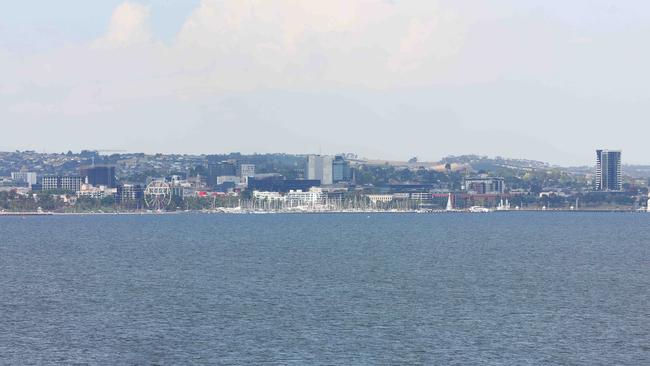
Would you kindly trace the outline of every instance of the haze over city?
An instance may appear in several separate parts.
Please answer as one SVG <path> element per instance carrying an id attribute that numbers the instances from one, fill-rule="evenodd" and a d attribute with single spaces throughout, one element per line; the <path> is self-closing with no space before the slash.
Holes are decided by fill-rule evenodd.
<path id="1" fill-rule="evenodd" d="M 647 163 L 650 75 L 646 70 L 650 60 L 650 3 L 642 1 L 426 1 L 334 1 L 320 2 L 270 1 L 98 1 L 67 0 L 48 2 L 30 0 L 5 4 L 0 15 L 0 124 L 2 131 L 0 150 L 75 151 L 88 148 L 171 153 L 275 152 L 332 154 L 351 151 L 365 157 L 404 160 L 414 157 L 435 162 L 446 155 L 477 154 L 535 159 L 563 165 L 593 165 L 595 148 L 623 149 L 625 163 Z"/>

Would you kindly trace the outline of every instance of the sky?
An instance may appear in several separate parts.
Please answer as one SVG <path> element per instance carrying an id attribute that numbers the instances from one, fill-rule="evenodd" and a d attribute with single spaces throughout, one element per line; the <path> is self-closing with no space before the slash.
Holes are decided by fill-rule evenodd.
<path id="1" fill-rule="evenodd" d="M 449 155 L 475 154 L 540 160 L 560 165 L 594 165 L 596 148 L 622 149 L 625 164 L 650 164 L 650 1 L 556 0 L 325 0 L 321 1 L 277 0 L 68 0 L 48 1 L 25 0 L 5 2 L 0 13 L 0 149 L 54 152 L 99 149 L 154 153 L 331 153 L 351 152 L 369 158 L 434 161 Z"/>

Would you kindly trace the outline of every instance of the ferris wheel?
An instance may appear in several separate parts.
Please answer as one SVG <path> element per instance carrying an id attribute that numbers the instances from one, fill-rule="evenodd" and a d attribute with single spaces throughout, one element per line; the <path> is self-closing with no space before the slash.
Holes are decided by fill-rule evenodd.
<path id="1" fill-rule="evenodd" d="M 144 196 L 145 202 L 148 208 L 155 210 L 160 211 L 166 208 L 171 202 L 172 195 L 172 191 L 170 185 L 163 181 L 153 181 L 149 183 L 144 192 Z"/>

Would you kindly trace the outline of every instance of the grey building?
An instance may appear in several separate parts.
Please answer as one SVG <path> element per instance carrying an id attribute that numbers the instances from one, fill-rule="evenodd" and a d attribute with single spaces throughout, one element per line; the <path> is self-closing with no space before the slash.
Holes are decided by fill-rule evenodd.
<path id="1" fill-rule="evenodd" d="M 104 186 L 110 188 L 115 188 L 117 184 L 116 183 L 116 170 L 114 166 L 96 166 L 92 165 L 94 166 L 82 167 L 80 170 L 81 176 L 85 178 L 86 183 L 90 184 L 96 187 L 100 186 Z"/>
<path id="2" fill-rule="evenodd" d="M 233 176 L 237 175 L 237 165 L 236 161 L 230 160 L 225 160 L 227 161 L 213 162 L 208 164 L 208 175 L 207 180 L 208 184 L 212 186 L 217 184 L 217 177 L 222 176 Z"/>
<path id="3" fill-rule="evenodd" d="M 29 185 L 29 186 L 33 185 L 37 183 L 37 173 L 33 172 L 21 171 L 19 172 L 12 172 L 11 174 L 12 180 L 13 180 L 18 183 L 25 183 Z"/>
<path id="4" fill-rule="evenodd" d="M 477 194 L 503 194 L 505 191 L 505 187 L 504 178 L 498 177 L 489 177 L 486 175 L 482 175 L 478 177 L 466 178 L 465 181 L 465 188 L 467 192 Z"/>
<path id="5" fill-rule="evenodd" d="M 619 150 L 596 150 L 597 158 L 595 188 L 598 191 L 622 191 L 622 177 L 621 158 L 622 152 Z"/>
<path id="6" fill-rule="evenodd" d="M 248 178 L 251 177 L 255 177 L 255 165 L 253 164 L 238 164 L 237 171 L 238 175 L 242 182 L 247 182 Z"/>
<path id="7" fill-rule="evenodd" d="M 352 171 L 349 162 L 345 160 L 341 155 L 335 157 L 332 163 L 332 179 L 334 183 L 343 182 L 350 182 L 352 179 Z"/>
<path id="8" fill-rule="evenodd" d="M 127 184 L 122 184 L 117 186 L 116 201 L 119 203 L 125 203 L 135 201 L 139 201 L 143 199 L 144 195 L 144 189 L 141 185 Z"/>
<path id="9" fill-rule="evenodd" d="M 331 185 L 333 182 L 333 159 L 331 156 L 311 155 L 308 158 L 306 169 L 306 180 L 318 180 L 324 185 Z"/>

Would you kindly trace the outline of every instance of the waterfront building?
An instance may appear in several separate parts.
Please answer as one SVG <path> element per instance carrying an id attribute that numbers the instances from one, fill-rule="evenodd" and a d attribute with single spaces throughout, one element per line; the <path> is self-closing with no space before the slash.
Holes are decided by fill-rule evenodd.
<path id="1" fill-rule="evenodd" d="M 81 176 L 45 176 L 41 178 L 41 190 L 45 191 L 58 190 L 72 191 L 75 192 L 79 191 L 84 180 Z"/>
<path id="2" fill-rule="evenodd" d="M 333 159 L 331 156 L 311 155 L 308 158 L 306 169 L 306 178 L 309 180 L 319 180 L 322 185 L 331 185 L 333 182 Z"/>
<path id="3" fill-rule="evenodd" d="M 365 196 L 374 204 L 378 203 L 383 203 L 392 202 L 394 198 L 392 194 L 370 194 Z"/>
<path id="4" fill-rule="evenodd" d="M 85 178 L 85 183 L 89 184 L 96 187 L 100 186 L 104 186 L 110 188 L 114 188 L 117 186 L 116 181 L 116 170 L 114 166 L 92 165 L 94 166 L 82 167 L 80 170 L 80 175 Z"/>
<path id="5" fill-rule="evenodd" d="M 116 193 L 116 201 L 121 204 L 132 202 L 138 202 L 142 200 L 144 196 L 144 190 L 141 185 L 127 184 L 122 184 L 117 186 Z"/>
<path id="6" fill-rule="evenodd" d="M 621 157 L 622 152 L 619 150 L 596 150 L 597 158 L 595 188 L 598 191 L 622 191 L 622 180 Z"/>
<path id="7" fill-rule="evenodd" d="M 410 199 L 416 201 L 431 200 L 432 196 L 430 193 L 426 192 L 414 192 L 410 193 Z"/>
<path id="8" fill-rule="evenodd" d="M 466 178 L 464 183 L 465 189 L 468 193 L 479 194 L 503 194 L 505 191 L 505 187 L 504 178 L 496 177 L 490 177 L 484 174 L 477 177 Z"/>
<path id="9" fill-rule="evenodd" d="M 255 191 L 253 193 L 253 197 L 258 200 L 271 201 L 284 201 L 287 199 L 281 193 L 277 192 Z"/>
<path id="10" fill-rule="evenodd" d="M 296 191 L 292 190 L 288 192 L 285 196 L 286 201 L 290 207 L 303 206 L 311 206 L 323 204 L 325 196 L 320 188 L 312 187 L 309 191 L 305 191 L 299 190 Z"/>
<path id="11" fill-rule="evenodd" d="M 398 200 L 403 200 L 408 199 L 410 198 L 410 194 L 406 192 L 400 192 L 396 193 L 393 193 L 392 195 L 393 199 Z"/>
<path id="12" fill-rule="evenodd" d="M 257 177 L 248 179 L 248 189 L 254 191 L 261 191 L 280 192 L 285 193 L 294 190 L 308 191 L 311 188 L 320 186 L 320 180 L 297 180 L 299 179 L 287 180 L 280 176 L 272 176 L 267 178 L 263 178 Z"/>
<path id="13" fill-rule="evenodd" d="M 41 178 L 40 188 L 44 191 L 48 191 L 55 190 L 59 189 L 59 178 L 61 177 L 55 176 L 45 176 Z"/>
<path id="14" fill-rule="evenodd" d="M 84 180 L 82 177 L 78 176 L 62 176 L 60 182 L 60 187 L 62 190 L 69 191 L 75 191 L 75 192 L 79 190 Z"/>
<path id="15" fill-rule="evenodd" d="M 80 189 L 77 193 L 77 197 L 87 197 L 97 199 L 101 199 L 106 197 L 115 196 L 117 189 L 104 186 L 95 187 L 89 184 L 83 183 Z"/>

